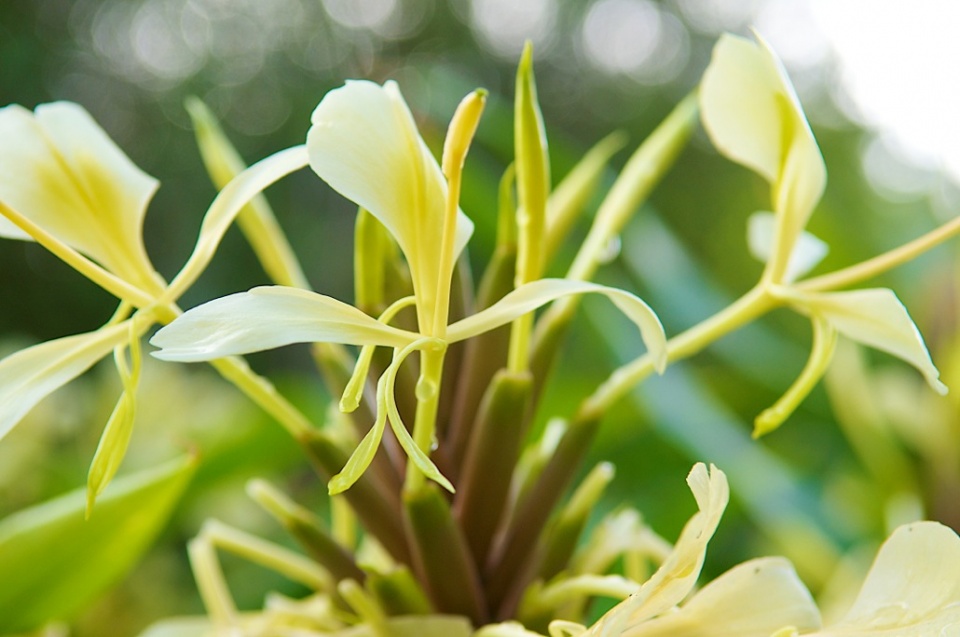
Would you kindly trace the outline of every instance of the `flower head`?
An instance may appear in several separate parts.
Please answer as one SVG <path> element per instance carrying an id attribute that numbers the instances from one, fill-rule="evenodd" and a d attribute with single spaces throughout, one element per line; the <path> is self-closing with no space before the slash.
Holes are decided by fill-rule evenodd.
<path id="1" fill-rule="evenodd" d="M 810 359 L 795 383 L 774 406 L 764 412 L 756 419 L 756 436 L 778 428 L 824 374 L 831 359 L 838 334 L 889 353 L 915 366 L 938 393 L 947 391 L 915 325 L 896 295 L 886 288 L 838 292 L 820 290 L 794 281 L 818 264 L 828 250 L 825 244 L 804 229 L 825 188 L 826 174 L 823 158 L 785 70 L 769 46 L 757 35 L 757 43 L 735 36 L 725 34 L 715 47 L 712 61 L 704 75 L 700 95 L 703 124 L 720 153 L 758 173 L 771 184 L 772 212 L 757 212 L 749 220 L 748 243 L 752 252 L 767 263 L 759 286 L 771 297 L 810 317 L 815 331 Z"/>
<path id="2" fill-rule="evenodd" d="M 155 355 L 166 360 L 199 361 L 302 342 L 334 342 L 367 347 L 386 346 L 394 349 L 394 358 L 377 385 L 377 421 L 331 487 L 338 492 L 353 484 L 371 461 L 387 421 L 415 465 L 427 475 L 452 489 L 418 444 L 413 441 L 401 420 L 393 395 L 393 381 L 404 360 L 415 350 L 441 357 L 447 345 L 495 329 L 563 296 L 592 292 L 607 295 L 639 328 L 644 341 L 662 368 L 665 363 L 665 337 L 658 318 L 644 302 L 628 292 L 591 283 L 559 279 L 539 279 L 519 286 L 491 307 L 449 325 L 445 322 L 453 260 L 462 252 L 472 232 L 472 223 L 457 206 L 459 176 L 466 148 L 475 128 L 484 93 L 476 92 L 464 99 L 448 134 L 443 171 L 428 150 L 395 83 L 378 84 L 355 80 L 327 94 L 314 111 L 307 141 L 310 166 L 330 186 L 375 216 L 391 234 L 406 258 L 415 291 L 412 299 L 400 299 L 378 320 L 345 303 L 324 295 L 277 286 L 228 296 L 189 311 L 154 336 L 152 343 L 162 349 Z M 417 400 L 430 400 L 439 391 L 441 364 L 421 374 Z M 418 330 L 414 332 L 387 325 L 397 311 L 410 304 L 417 306 Z M 371 349 L 360 356 L 354 381 L 365 379 Z M 349 409 L 357 404 L 356 396 L 345 396 L 341 404 Z M 362 382 L 351 382 L 347 393 L 362 391 Z"/>

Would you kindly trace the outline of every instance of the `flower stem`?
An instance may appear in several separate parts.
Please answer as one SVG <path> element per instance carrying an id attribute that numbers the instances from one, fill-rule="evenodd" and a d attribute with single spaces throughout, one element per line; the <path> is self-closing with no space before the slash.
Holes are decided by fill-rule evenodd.
<path id="1" fill-rule="evenodd" d="M 697 353 L 713 342 L 782 304 L 765 285 L 758 285 L 732 304 L 706 320 L 667 341 L 668 362 L 672 363 Z M 649 354 L 645 354 L 631 362 L 620 367 L 581 404 L 579 416 L 587 419 L 600 417 L 618 400 L 654 371 L 654 360 Z"/>
<path id="2" fill-rule="evenodd" d="M 446 348 L 435 348 L 429 347 L 421 350 L 421 369 L 416 389 L 417 405 L 412 436 L 415 443 L 428 456 L 434 444 L 443 366 Z M 421 489 L 426 477 L 411 461 L 407 467 L 407 471 L 404 487 L 404 492 L 413 492 Z"/>
<path id="3" fill-rule="evenodd" d="M 960 216 L 913 240 L 878 256 L 849 267 L 827 274 L 796 283 L 793 287 L 804 292 L 824 291 L 845 288 L 876 276 L 916 258 L 934 247 L 960 234 Z"/>

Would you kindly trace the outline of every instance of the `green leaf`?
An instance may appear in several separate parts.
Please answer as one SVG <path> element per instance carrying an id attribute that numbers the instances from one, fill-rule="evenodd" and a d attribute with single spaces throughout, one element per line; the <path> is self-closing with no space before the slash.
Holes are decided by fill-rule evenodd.
<path id="1" fill-rule="evenodd" d="M 154 468 L 121 478 L 104 492 L 91 519 L 85 522 L 86 494 L 82 488 L 55 499 L 10 515 L 0 522 L 0 572 L 4 575 L 0 587 L 0 633 L 32 630 L 49 621 L 68 618 L 117 581 L 129 570 L 152 542 L 164 525 L 194 472 L 197 463 L 193 457 L 184 457 Z"/>

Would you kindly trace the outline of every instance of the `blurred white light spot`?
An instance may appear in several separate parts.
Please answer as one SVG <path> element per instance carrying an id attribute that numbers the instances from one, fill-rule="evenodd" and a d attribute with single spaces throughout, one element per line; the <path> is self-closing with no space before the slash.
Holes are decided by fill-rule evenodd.
<path id="1" fill-rule="evenodd" d="M 526 40 L 531 40 L 536 46 L 548 45 L 556 17 L 556 0 L 472 0 L 470 14 L 471 24 L 485 44 L 496 54 L 512 58 L 521 52 Z"/>
<path id="2" fill-rule="evenodd" d="M 323 4 L 330 17 L 346 27 L 376 30 L 386 24 L 393 14 L 397 4 L 397 0 L 323 0 Z"/>
<path id="3" fill-rule="evenodd" d="M 202 67 L 203 59 L 186 47 L 180 32 L 180 14 L 170 4 L 160 1 L 143 4 L 132 20 L 129 31 L 134 54 L 143 66 L 160 78 L 177 81 L 190 76 Z"/>
<path id="4" fill-rule="evenodd" d="M 660 11 L 648 0 L 601 0 L 590 7 L 583 24 L 583 37 L 585 49 L 591 60 L 598 66 L 608 71 L 628 73 L 640 67 L 655 52 L 660 36 Z"/>
<path id="5" fill-rule="evenodd" d="M 808 2 L 798 2 L 794 0 L 769 0 L 756 16 L 754 23 L 755 28 L 769 43 L 788 69 L 810 69 L 824 64 L 829 51 L 829 43 L 819 28 L 811 6 Z"/>
<path id="6" fill-rule="evenodd" d="M 673 16 L 663 13 L 650 0 L 600 0 L 591 6 L 585 17 L 582 28 L 582 39 L 584 51 L 591 62 L 602 71 L 612 74 L 627 74 L 642 82 L 654 82 L 668 80 L 679 71 L 686 59 L 687 49 L 687 36 L 683 27 Z"/>
<path id="7" fill-rule="evenodd" d="M 760 5 L 762 0 L 675 0 L 677 5 L 685 21 L 694 29 L 704 34 L 717 35 L 726 31 L 742 31 L 744 27 L 751 23 Z"/>
<path id="8" fill-rule="evenodd" d="M 910 153 L 900 146 L 895 136 L 889 133 L 876 136 L 867 143 L 862 152 L 862 163 L 865 176 L 873 188 L 881 195 L 892 201 L 900 201 L 916 199 L 936 185 L 935 174 L 922 166 L 922 158 L 911 159 Z"/>
<path id="9" fill-rule="evenodd" d="M 890 0 L 883 2 L 856 0 L 837 2 L 813 0 L 814 13 L 833 47 L 840 65 L 842 79 L 851 100 L 856 106 L 855 114 L 861 123 L 890 132 L 896 136 L 896 144 L 914 157 L 925 157 L 926 162 L 940 162 L 956 179 L 960 176 L 960 87 L 953 72 L 960 64 L 960 40 L 957 36 L 957 26 L 960 22 L 960 3 L 937 0 Z"/>

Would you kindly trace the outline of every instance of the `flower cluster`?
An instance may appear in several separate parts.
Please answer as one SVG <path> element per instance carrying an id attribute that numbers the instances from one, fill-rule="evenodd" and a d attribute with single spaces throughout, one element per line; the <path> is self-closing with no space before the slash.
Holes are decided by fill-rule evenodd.
<path id="1" fill-rule="evenodd" d="M 903 262 L 960 231 L 954 222 L 885 255 L 830 274 L 802 280 L 827 252 L 824 244 L 804 230 L 827 185 L 824 161 L 789 79 L 767 44 L 725 35 L 717 45 L 697 96 L 686 99 L 633 154 L 603 202 L 565 277 L 544 277 L 619 142 L 601 141 L 555 189 L 551 189 L 546 135 L 537 99 L 530 46 L 519 63 L 515 102 L 515 160 L 502 179 L 497 248 L 475 291 L 466 250 L 474 225 L 459 205 L 462 175 L 488 96 L 482 89 L 465 96 L 452 117 L 439 163 L 421 136 L 396 83 L 351 82 L 326 94 L 314 111 L 306 141 L 246 168 L 201 103 L 190 103 L 205 161 L 221 191 L 207 211 L 192 255 L 170 283 L 156 273 L 143 246 L 143 216 L 158 183 L 131 163 L 82 108 L 71 104 L 42 105 L 33 113 L 14 105 L 0 111 L 0 236 L 36 241 L 119 299 L 118 310 L 102 329 L 36 345 L 0 360 L 0 438 L 43 398 L 113 352 L 123 389 L 90 467 L 85 514 L 119 469 L 133 428 L 144 337 L 155 325 L 164 325 L 150 340 L 160 360 L 208 363 L 290 432 L 328 485 L 337 518 L 360 521 L 364 533 L 326 522 L 263 481 L 250 484 L 250 495 L 291 533 L 308 557 L 211 520 L 188 548 L 208 617 L 161 622 L 145 635 L 256 635 L 550 637 L 764 637 L 952 634 L 960 621 L 960 537 L 935 521 L 899 527 L 883 546 L 848 613 L 825 627 L 813 598 L 785 557 L 751 559 L 696 589 L 707 548 L 731 496 L 724 472 L 696 464 L 687 479 L 699 509 L 672 546 L 649 530 L 631 508 L 610 514 L 586 535 L 587 521 L 614 472 L 603 462 L 576 483 L 590 443 L 609 407 L 635 384 L 773 309 L 787 307 L 809 317 L 813 328 L 811 359 L 781 399 L 756 419 L 756 436 L 782 424 L 826 372 L 839 335 L 892 354 L 915 367 L 936 392 L 946 390 L 913 321 L 891 289 L 845 289 Z M 669 340 L 655 312 L 632 292 L 591 282 L 604 250 L 676 157 L 697 122 L 697 112 L 718 151 L 770 182 L 772 211 L 750 217 L 747 245 L 766 264 L 756 286 L 728 308 Z M 357 205 L 355 305 L 310 289 L 261 192 L 277 180 L 307 165 L 332 189 Z M 567 418 L 554 420 L 538 439 L 530 434 L 545 380 L 581 295 L 604 295 L 635 325 L 646 352 L 615 372 Z M 300 342 L 312 344 L 324 381 L 341 398 L 323 426 L 317 426 L 239 357 Z M 222 236 L 236 219 L 276 284 L 218 298 L 182 313 L 176 302 L 210 263 Z M 311 589 L 303 600 L 272 597 L 261 612 L 239 612 L 218 565 L 218 548 L 260 562 Z M 590 602 L 600 596 L 619 603 L 591 622 Z M 23 535 L 0 530 L 0 558 Z"/>

